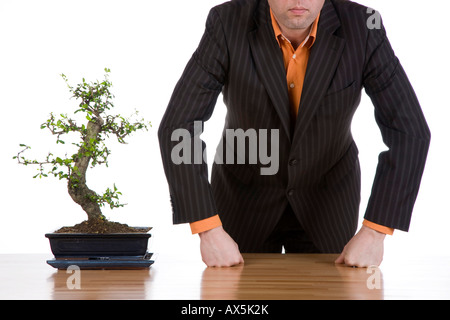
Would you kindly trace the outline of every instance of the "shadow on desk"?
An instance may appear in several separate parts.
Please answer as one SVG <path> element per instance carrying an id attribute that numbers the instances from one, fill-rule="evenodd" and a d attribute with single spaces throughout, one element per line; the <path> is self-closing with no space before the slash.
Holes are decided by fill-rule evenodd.
<path id="1" fill-rule="evenodd" d="M 260 254 L 256 255 L 248 254 L 243 256 L 246 264 L 229 268 L 206 268 L 203 273 L 201 288 L 201 299 L 256 300 L 303 300 L 314 299 L 325 300 L 342 299 L 365 300 L 380 300 L 384 298 L 382 273 L 379 268 L 352 268 L 334 264 L 335 255 L 288 255 Z"/>

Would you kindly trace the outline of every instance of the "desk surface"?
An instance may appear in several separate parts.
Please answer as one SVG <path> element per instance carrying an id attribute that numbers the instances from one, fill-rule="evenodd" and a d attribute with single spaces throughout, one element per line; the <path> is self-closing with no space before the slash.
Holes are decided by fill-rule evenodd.
<path id="1" fill-rule="evenodd" d="M 351 268 L 333 264 L 337 255 L 319 254 L 244 254 L 245 265 L 229 268 L 207 268 L 197 257 L 189 258 L 180 258 L 161 254 L 156 256 L 155 262 L 149 269 L 131 270 L 81 270 L 77 279 L 69 278 L 76 274 L 52 268 L 45 262 L 52 256 L 44 255 L 10 255 L 2 254 L 0 258 L 0 299 L 143 299 L 176 300 L 222 299 L 229 300 L 282 300 L 317 299 L 450 299 L 450 258 L 443 258 L 438 262 L 432 259 L 422 259 L 400 262 L 396 261 L 384 262 L 379 269 Z M 81 288 L 69 288 L 70 284 L 74 285 L 77 280 Z"/>

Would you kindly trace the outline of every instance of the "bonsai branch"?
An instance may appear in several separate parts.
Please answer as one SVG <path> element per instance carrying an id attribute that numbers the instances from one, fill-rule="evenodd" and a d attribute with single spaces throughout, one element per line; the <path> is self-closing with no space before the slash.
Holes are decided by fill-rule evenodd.
<path id="1" fill-rule="evenodd" d="M 14 158 L 22 165 L 37 165 L 39 173 L 34 176 L 40 178 L 52 175 L 60 179 L 66 179 L 68 192 L 74 202 L 80 205 L 87 215 L 89 220 L 105 219 L 100 209 L 107 204 L 113 209 L 124 206 L 119 200 L 120 193 L 114 183 L 113 189 L 108 188 L 103 194 L 99 195 L 88 187 L 86 181 L 86 173 L 88 168 L 103 164 L 108 165 L 108 159 L 110 152 L 105 143 L 105 138 L 111 134 L 115 136 L 120 143 L 126 143 L 124 139 L 137 130 L 148 130 L 149 123 L 145 123 L 143 119 L 136 121 L 124 118 L 120 115 L 112 115 L 105 113 L 114 107 L 112 100 L 113 96 L 109 89 L 112 85 L 108 78 L 109 69 L 105 69 L 105 80 L 101 82 L 87 83 L 84 78 L 75 88 L 70 85 L 65 75 L 61 75 L 66 82 L 70 91 L 76 99 L 81 101 L 73 114 L 80 112 L 85 113 L 87 124 L 78 125 L 75 120 L 69 118 L 67 114 L 62 114 L 58 117 L 51 113 L 49 119 L 41 125 L 41 129 L 47 129 L 56 137 L 56 144 L 65 144 L 62 136 L 71 133 L 78 133 L 80 142 L 74 144 L 78 150 L 70 156 L 56 157 L 50 151 L 43 161 L 26 159 L 22 154 L 31 147 L 24 144 L 19 145 L 23 148 Z M 137 110 L 131 117 L 138 115 Z M 47 166 L 51 168 L 46 171 Z"/>

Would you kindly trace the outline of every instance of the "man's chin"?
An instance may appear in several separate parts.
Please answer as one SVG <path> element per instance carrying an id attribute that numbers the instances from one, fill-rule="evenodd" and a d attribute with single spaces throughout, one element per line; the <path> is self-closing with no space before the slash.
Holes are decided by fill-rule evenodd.
<path id="1" fill-rule="evenodd" d="M 299 16 L 293 16 L 288 19 L 288 21 L 286 21 L 286 26 L 287 26 L 292 29 L 303 29 L 307 28 L 311 25 L 313 21 L 310 22 L 311 19 L 309 19 L 309 13 L 307 13 L 307 14 Z"/>
<path id="2" fill-rule="evenodd" d="M 297 22 L 293 22 L 288 25 L 288 28 L 293 30 L 297 30 L 309 28 L 311 25 L 311 23 L 308 24 L 308 23 L 302 20 L 302 21 Z"/>

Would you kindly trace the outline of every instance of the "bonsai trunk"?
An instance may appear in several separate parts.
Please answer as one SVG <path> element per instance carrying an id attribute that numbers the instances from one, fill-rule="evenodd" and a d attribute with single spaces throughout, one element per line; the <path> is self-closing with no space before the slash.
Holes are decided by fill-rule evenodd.
<path id="1" fill-rule="evenodd" d="M 75 160 L 74 165 L 75 168 L 70 175 L 68 182 L 68 191 L 73 201 L 80 205 L 86 213 L 88 217 L 88 221 L 101 220 L 103 217 L 99 204 L 96 200 L 97 194 L 86 185 L 86 172 L 91 158 L 91 154 L 89 150 L 93 147 L 93 143 L 96 143 L 98 135 L 101 131 L 103 120 L 101 117 L 97 117 L 88 122 L 86 131 L 86 135 L 84 139 L 84 146 L 81 147 L 78 152 L 78 156 Z"/>

